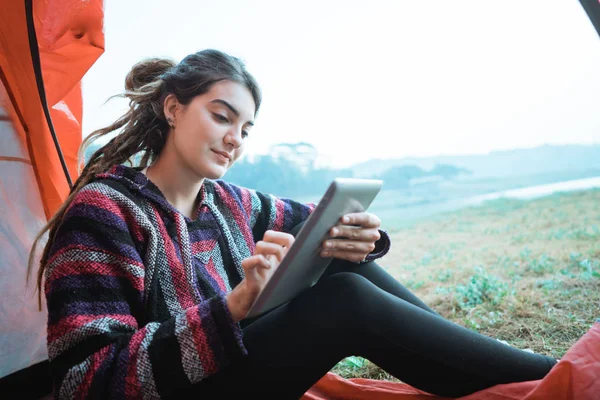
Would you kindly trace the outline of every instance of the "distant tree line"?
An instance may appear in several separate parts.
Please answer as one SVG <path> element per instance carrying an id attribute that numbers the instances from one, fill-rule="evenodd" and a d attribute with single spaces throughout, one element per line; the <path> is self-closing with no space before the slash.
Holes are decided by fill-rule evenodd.
<path id="1" fill-rule="evenodd" d="M 265 155 L 256 157 L 253 161 L 243 160 L 238 161 L 227 173 L 223 178 L 229 182 L 279 196 L 292 197 L 323 193 L 331 181 L 337 177 L 353 177 L 353 171 L 349 169 L 340 169 L 318 168 L 311 167 L 302 169 L 288 160 Z"/>
<path id="2" fill-rule="evenodd" d="M 293 197 L 322 194 L 333 179 L 337 177 L 354 178 L 354 172 L 352 168 L 339 169 L 318 167 L 316 161 L 316 150 L 311 146 L 305 143 L 298 144 L 281 144 L 273 147 L 271 154 L 258 156 L 251 159 L 241 159 L 227 172 L 223 179 L 240 186 L 251 188 L 278 196 Z M 429 171 L 414 165 L 405 165 L 393 167 L 379 174 L 371 175 L 373 179 L 383 179 L 385 189 L 404 189 L 418 182 L 425 182 L 429 180 L 448 180 L 470 171 L 450 165 L 439 164 Z M 94 143 L 85 152 L 86 161 L 101 145 Z M 134 165 L 141 159 L 138 154 L 134 159 Z"/>

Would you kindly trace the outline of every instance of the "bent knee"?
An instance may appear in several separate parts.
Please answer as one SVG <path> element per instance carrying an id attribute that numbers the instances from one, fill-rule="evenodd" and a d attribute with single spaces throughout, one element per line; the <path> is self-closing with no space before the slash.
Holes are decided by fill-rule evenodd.
<path id="1" fill-rule="evenodd" d="M 330 276 L 317 284 L 314 288 L 318 290 L 323 305 L 327 305 L 331 312 L 335 314 L 336 318 L 344 318 L 355 320 L 357 316 L 364 312 L 369 312 L 370 308 L 370 301 L 376 294 L 376 286 L 363 276 L 350 272 L 341 272 Z"/>

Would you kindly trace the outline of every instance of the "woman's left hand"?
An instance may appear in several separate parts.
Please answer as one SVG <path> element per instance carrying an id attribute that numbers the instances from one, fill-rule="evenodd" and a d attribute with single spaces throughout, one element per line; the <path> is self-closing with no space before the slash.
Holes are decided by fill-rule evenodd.
<path id="1" fill-rule="evenodd" d="M 327 257 L 332 257 L 353 262 L 362 262 L 375 248 L 375 244 L 380 238 L 379 228 L 381 222 L 378 217 L 373 214 L 365 212 L 347 214 L 342 217 L 339 223 L 330 230 L 330 237 L 324 241 L 320 256 Z"/>

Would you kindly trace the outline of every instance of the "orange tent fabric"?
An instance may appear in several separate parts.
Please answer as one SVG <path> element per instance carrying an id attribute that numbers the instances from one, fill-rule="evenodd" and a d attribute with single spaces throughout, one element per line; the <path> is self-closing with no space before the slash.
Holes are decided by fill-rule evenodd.
<path id="1" fill-rule="evenodd" d="M 565 355 L 543 380 L 500 385 L 460 398 L 460 400 L 589 400 L 600 399 L 600 319 L 592 327 Z M 422 400 L 446 399 L 422 392 L 406 384 L 365 379 L 343 379 L 333 374 L 329 373 L 304 395 L 302 400 Z"/>
<path id="2" fill-rule="evenodd" d="M 81 125 L 82 113 L 81 78 L 104 51 L 103 14 L 103 0 L 45 0 L 32 2 L 35 27 L 47 101 L 52 119 L 71 177 L 77 178 L 77 152 L 82 139 Z M 26 10 L 27 1 L 0 0 L 0 65 L 2 80 L 13 108 L 12 119 L 23 145 L 27 148 L 33 165 L 47 219 L 57 210 L 68 194 L 69 188 L 43 112 L 38 92 L 29 43 Z"/>

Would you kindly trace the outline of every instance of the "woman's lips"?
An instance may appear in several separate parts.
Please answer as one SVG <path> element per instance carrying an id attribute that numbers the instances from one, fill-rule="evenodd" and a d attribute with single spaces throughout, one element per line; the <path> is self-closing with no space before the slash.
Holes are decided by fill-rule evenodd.
<path id="1" fill-rule="evenodd" d="M 231 161 L 231 157 L 226 153 L 213 150 L 212 150 L 217 156 L 218 159 L 224 162 L 228 162 L 227 163 Z"/>

